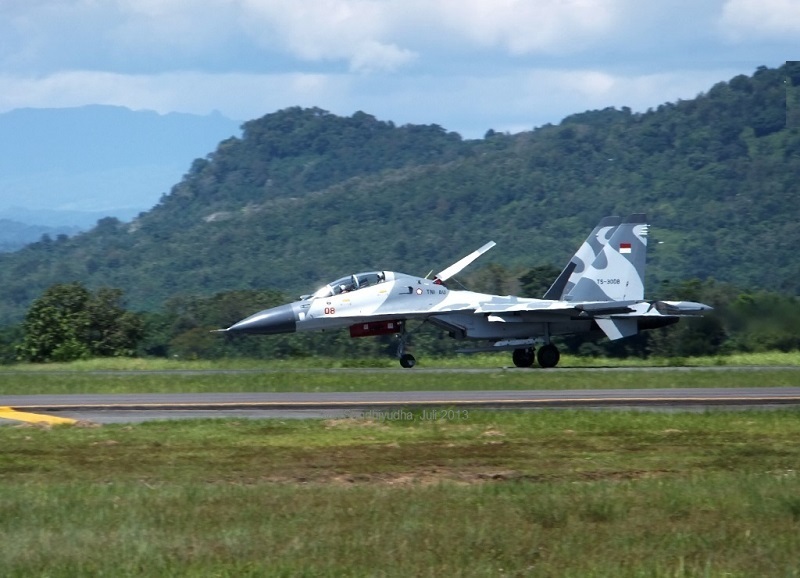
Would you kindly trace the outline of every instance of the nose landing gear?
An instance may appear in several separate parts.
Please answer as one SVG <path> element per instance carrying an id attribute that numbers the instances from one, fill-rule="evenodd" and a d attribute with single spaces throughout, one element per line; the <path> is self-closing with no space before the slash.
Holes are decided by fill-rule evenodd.
<path id="1" fill-rule="evenodd" d="M 413 368 L 416 364 L 416 360 L 414 356 L 410 354 L 402 354 L 399 359 L 400 365 L 404 368 Z"/>
<path id="2" fill-rule="evenodd" d="M 397 354 L 401 367 L 406 368 L 413 368 L 416 364 L 416 360 L 414 356 L 405 352 L 406 342 L 409 334 L 406 331 L 405 323 L 403 323 L 401 332 L 399 335 L 399 341 L 397 350 Z"/>

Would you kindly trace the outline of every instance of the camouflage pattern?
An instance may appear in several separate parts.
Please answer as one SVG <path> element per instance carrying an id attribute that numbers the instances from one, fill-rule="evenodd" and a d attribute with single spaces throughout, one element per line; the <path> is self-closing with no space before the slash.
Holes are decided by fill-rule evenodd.
<path id="1" fill-rule="evenodd" d="M 609 216 L 603 218 L 592 231 L 568 263 L 556 280 L 542 298 L 546 299 L 561 300 L 569 293 L 589 266 L 593 263 L 597 255 L 602 251 L 621 220 L 618 216 Z"/>
<path id="2" fill-rule="evenodd" d="M 443 283 L 493 246 L 492 241 L 444 270 L 434 280 L 388 271 L 360 273 L 341 278 L 296 302 L 259 312 L 222 331 L 233 333 L 271 334 L 313 330 L 330 330 L 361 325 L 357 336 L 379 334 L 389 326 L 402 328 L 400 352 L 404 343 L 405 323 L 396 323 L 415 319 L 429 322 L 457 339 L 488 340 L 491 350 L 530 348 L 531 354 L 519 358 L 532 359 L 532 344 L 549 344 L 552 336 L 602 331 L 611 340 L 634 335 L 640 330 L 672 324 L 680 317 L 698 315 L 710 309 L 707 305 L 691 302 L 667 301 L 651 302 L 644 300 L 644 275 L 648 229 L 644 214 L 633 214 L 621 222 L 618 217 L 606 217 L 593 229 L 546 295 L 560 293 L 558 298 L 536 299 L 495 295 L 450 289 Z"/>
<path id="3" fill-rule="evenodd" d="M 593 262 L 582 274 L 575 285 L 565 296 L 565 301 L 611 301 L 640 300 L 644 298 L 644 279 L 648 226 L 645 222 L 645 214 L 633 214 L 616 228 L 608 241 L 597 254 Z"/>

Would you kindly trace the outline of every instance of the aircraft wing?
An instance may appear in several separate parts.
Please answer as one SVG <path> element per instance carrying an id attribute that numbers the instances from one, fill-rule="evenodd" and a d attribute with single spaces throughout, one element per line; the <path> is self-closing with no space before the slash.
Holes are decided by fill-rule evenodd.
<path id="1" fill-rule="evenodd" d="M 651 317 L 680 317 L 701 315 L 712 308 L 704 304 L 685 301 L 618 301 L 584 302 L 550 301 L 543 300 L 512 304 L 486 303 L 475 309 L 476 314 L 488 314 L 488 321 L 498 323 L 515 321 L 515 316 L 522 312 L 535 313 L 539 318 L 552 316 L 554 321 L 565 316 L 592 319 L 610 340 L 614 340 L 637 334 L 639 319 Z"/>
<path id="2" fill-rule="evenodd" d="M 622 301 L 590 301 L 578 302 L 538 300 L 537 301 L 506 304 L 500 303 L 483 303 L 473 309 L 476 314 L 490 314 L 498 316 L 508 313 L 534 312 L 539 314 L 551 312 L 559 315 L 568 314 L 594 317 L 623 316 L 627 317 L 648 315 L 652 316 L 685 317 L 697 316 L 711 310 L 710 306 L 701 303 L 686 301 L 646 301 L 642 300 Z"/>
<path id="3" fill-rule="evenodd" d="M 551 312 L 559 314 L 568 314 L 605 315 L 631 313 L 636 311 L 635 305 L 642 303 L 638 301 L 582 302 L 550 301 L 543 300 L 532 302 L 525 302 L 513 304 L 497 304 L 489 303 L 481 304 L 474 312 L 481 314 L 495 314 L 529 312 L 535 312 L 540 313 Z"/>

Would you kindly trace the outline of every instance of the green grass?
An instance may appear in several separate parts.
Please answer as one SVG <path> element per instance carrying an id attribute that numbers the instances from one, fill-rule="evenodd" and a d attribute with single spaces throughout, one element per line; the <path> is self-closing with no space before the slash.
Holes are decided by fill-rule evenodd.
<path id="1" fill-rule="evenodd" d="M 34 364 L 22 363 L 6 366 L 5 371 L 44 372 L 83 371 L 160 371 L 183 370 L 191 371 L 216 370 L 287 370 L 341 368 L 398 368 L 397 360 L 389 357 L 369 358 L 336 359 L 324 357 L 305 357 L 279 360 L 251 359 L 190 360 L 155 358 L 99 358 L 63 363 Z M 800 351 L 790 352 L 745 353 L 722 356 L 684 358 L 619 358 L 594 358 L 563 354 L 558 368 L 613 367 L 695 367 L 718 366 L 800 366 Z M 423 358 L 419 360 L 419 368 L 492 368 L 513 367 L 509 352 L 457 356 L 444 358 Z"/>
<path id="2" fill-rule="evenodd" d="M 94 393 L 291 392 L 366 391 L 485 390 L 593 389 L 796 386 L 800 385 L 800 369 L 777 369 L 704 371 L 700 369 L 692 370 L 648 372 L 636 371 L 584 372 L 566 369 L 518 371 L 499 370 L 477 373 L 462 372 L 444 373 L 431 373 L 399 369 L 382 371 L 358 370 L 332 372 L 295 370 L 239 373 L 188 373 L 174 372 L 152 373 L 123 372 L 110 374 L 81 372 L 45 373 L 17 372 L 0 375 L 0 395 Z"/>
<path id="3" fill-rule="evenodd" d="M 0 427 L 0 566 L 3 576 L 474 576 L 800 576 L 800 416 L 793 410 L 770 412 L 658 413 L 569 411 L 509 412 L 468 411 L 457 419 L 423 420 L 421 413 L 405 413 L 395 420 L 202 420 L 90 427 Z"/>
<path id="4" fill-rule="evenodd" d="M 719 366 L 714 358 L 695 360 L 687 367 L 676 368 L 664 367 L 659 371 L 640 371 L 646 366 L 642 363 L 616 367 L 608 360 L 598 360 L 588 367 L 607 367 L 612 371 L 586 371 L 567 360 L 563 367 L 550 370 L 535 369 L 525 370 L 509 369 L 498 364 L 498 355 L 461 358 L 460 366 L 453 360 L 431 360 L 419 368 L 435 371 L 404 370 L 391 360 L 380 360 L 384 367 L 334 368 L 333 361 L 321 359 L 281 361 L 237 360 L 217 362 L 187 362 L 135 359 L 109 359 L 82 361 L 68 364 L 26 365 L 11 366 L 0 372 L 0 395 L 92 393 L 293 392 L 427 390 L 483 390 L 588 389 L 789 386 L 800 386 L 800 365 L 794 363 L 800 355 L 776 354 L 772 356 L 731 357 L 731 366 Z M 495 366 L 487 366 L 487 359 L 494 359 Z M 475 360 L 474 366 L 463 363 Z"/>

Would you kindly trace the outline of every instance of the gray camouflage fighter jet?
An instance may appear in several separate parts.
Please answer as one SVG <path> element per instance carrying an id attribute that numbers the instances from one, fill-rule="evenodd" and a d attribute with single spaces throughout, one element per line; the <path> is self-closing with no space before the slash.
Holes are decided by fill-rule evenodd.
<path id="1" fill-rule="evenodd" d="M 416 364 L 415 358 L 404 351 L 407 337 L 406 321 L 417 320 L 429 323 L 447 332 L 452 338 L 488 341 L 488 346 L 461 351 L 466 352 L 511 350 L 516 367 L 530 367 L 536 360 L 541 367 L 555 367 L 561 355 L 550 339 L 555 336 L 599 332 L 614 340 L 634 335 L 641 330 L 661 327 L 677 322 L 680 317 L 701 315 L 712 308 L 700 303 L 685 301 L 649 301 L 644 299 L 644 275 L 648 227 L 643 214 L 634 214 L 623 220 L 618 217 L 606 217 L 594 228 L 542 299 L 485 294 L 448 288 L 444 283 L 496 244 L 490 242 L 429 279 L 388 271 L 365 272 L 345 276 L 294 302 L 259 312 L 221 331 L 233 334 L 277 334 L 301 331 L 349 328 L 351 337 L 399 334 L 398 358 L 403 367 L 410 368 Z"/>

